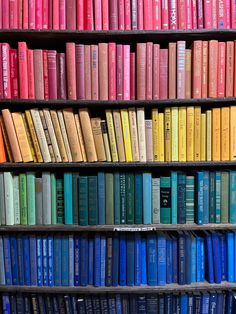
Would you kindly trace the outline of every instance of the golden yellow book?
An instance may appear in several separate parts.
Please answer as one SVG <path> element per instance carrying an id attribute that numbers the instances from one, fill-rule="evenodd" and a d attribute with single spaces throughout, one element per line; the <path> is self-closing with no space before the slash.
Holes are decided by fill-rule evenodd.
<path id="1" fill-rule="evenodd" d="M 206 113 L 202 113 L 201 116 L 201 157 L 201 161 L 206 161 Z"/>
<path id="2" fill-rule="evenodd" d="M 187 161 L 194 161 L 194 108 L 192 105 L 191 107 L 187 107 Z"/>
<path id="3" fill-rule="evenodd" d="M 35 162 L 37 162 L 37 158 L 35 152 L 33 143 L 30 133 L 29 128 L 27 122 L 25 113 L 23 111 L 22 116 L 22 118 L 24 125 L 26 133 L 30 148 L 34 163 Z"/>
<path id="4" fill-rule="evenodd" d="M 159 139 L 158 143 L 159 161 L 164 162 L 165 160 L 164 142 L 164 115 L 163 113 L 159 113 L 158 116 L 158 139 Z"/>
<path id="5" fill-rule="evenodd" d="M 196 161 L 200 161 L 201 159 L 201 107 L 195 107 L 194 110 L 194 160 Z"/>
<path id="6" fill-rule="evenodd" d="M 152 109 L 152 120 L 153 138 L 153 160 L 155 161 L 159 161 L 159 152 L 158 147 L 159 149 L 158 142 L 158 135 L 159 131 L 158 124 L 158 109 Z"/>
<path id="7" fill-rule="evenodd" d="M 230 153 L 229 144 L 230 123 L 230 118 L 229 116 L 230 112 L 230 108 L 228 107 L 222 107 L 221 110 L 221 160 L 225 161 L 229 160 Z"/>
<path id="8" fill-rule="evenodd" d="M 186 161 L 186 145 L 187 141 L 186 130 L 187 118 L 186 120 L 187 112 L 186 107 L 180 107 L 179 110 L 179 161 L 183 162 Z"/>
<path id="9" fill-rule="evenodd" d="M 207 110 L 206 113 L 206 159 L 207 161 L 211 161 L 212 159 L 212 112 L 211 110 Z"/>
<path id="10" fill-rule="evenodd" d="M 172 146 L 171 137 L 171 109 L 169 108 L 165 108 L 164 114 L 165 132 L 165 160 L 166 162 L 170 162 L 172 160 L 172 156 L 171 155 L 172 149 L 171 144 Z"/>
<path id="11" fill-rule="evenodd" d="M 178 161 L 179 156 L 178 151 L 178 107 L 172 107 L 171 110 L 171 145 L 172 151 L 171 156 L 172 154 L 172 161 Z"/>
<path id="12" fill-rule="evenodd" d="M 106 118 L 108 133 L 109 138 L 110 146 L 112 161 L 114 162 L 118 162 L 118 154 L 116 142 L 115 133 L 114 129 L 113 118 L 111 110 L 106 110 Z"/>
<path id="13" fill-rule="evenodd" d="M 236 108 L 235 106 L 231 106 L 230 109 L 230 160 L 236 160 Z"/>
<path id="14" fill-rule="evenodd" d="M 213 108 L 212 111 L 212 160 L 215 161 L 220 161 L 221 155 L 221 109 L 219 108 Z"/>
<path id="15" fill-rule="evenodd" d="M 133 161 L 132 156 L 132 150 L 131 141 L 130 130 L 129 121 L 128 110 L 126 109 L 122 109 L 120 110 L 121 114 L 121 117 L 123 133 L 124 144 L 125 150 L 126 160 L 127 162 L 131 162 Z"/>

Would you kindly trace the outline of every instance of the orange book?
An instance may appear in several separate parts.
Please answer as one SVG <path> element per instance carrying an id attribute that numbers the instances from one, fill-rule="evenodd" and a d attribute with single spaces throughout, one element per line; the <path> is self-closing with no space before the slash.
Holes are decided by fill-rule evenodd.
<path id="1" fill-rule="evenodd" d="M 169 56 L 169 73 L 168 77 L 169 81 L 169 99 L 175 99 L 176 97 L 176 43 L 169 43 L 169 50 L 168 48 Z"/>
<path id="2" fill-rule="evenodd" d="M 236 106 L 231 106 L 230 109 L 230 160 L 236 160 Z"/>
<path id="3" fill-rule="evenodd" d="M 226 43 L 226 74 L 227 72 L 226 79 L 226 97 L 231 97 L 233 96 L 234 82 L 234 43 L 233 41 L 229 41 L 227 42 Z"/>
<path id="4" fill-rule="evenodd" d="M 208 41 L 203 41 L 202 46 L 202 98 L 207 98 L 208 96 Z"/>
<path id="5" fill-rule="evenodd" d="M 192 64 L 191 59 L 192 53 L 191 49 L 186 49 L 185 52 L 185 65 L 186 63 L 185 70 L 185 97 L 187 98 L 191 98 L 192 92 L 191 84 L 192 78 L 191 80 L 192 72 Z"/>
<path id="6" fill-rule="evenodd" d="M 209 94 L 208 96 L 213 98 L 217 97 L 217 86 L 218 68 L 217 66 L 218 62 L 218 41 L 216 40 L 210 40 L 209 43 L 209 86 Z"/>
<path id="7" fill-rule="evenodd" d="M 229 148 L 229 142 L 230 124 L 230 108 L 228 107 L 222 107 L 221 110 L 221 160 L 225 161 L 229 160 L 230 151 Z"/>
<path id="8" fill-rule="evenodd" d="M 13 156 L 12 154 L 10 145 L 8 135 L 7 137 L 7 132 L 4 124 L 3 117 L 1 114 L 0 119 L 0 124 L 2 132 L 4 142 L 6 149 L 7 161 L 13 162 Z"/>
<path id="9" fill-rule="evenodd" d="M 234 96 L 236 96 L 236 62 L 234 62 Z M 234 42 L 234 58 L 236 61 L 236 39 Z"/>
<path id="10" fill-rule="evenodd" d="M 221 159 L 221 109 L 219 108 L 213 108 L 212 111 L 212 160 L 215 161 L 220 161 Z"/>
<path id="11" fill-rule="evenodd" d="M 194 41 L 193 46 L 193 88 L 192 92 L 193 98 L 201 98 L 202 94 L 201 90 L 202 88 L 201 83 L 202 85 L 202 41 L 200 40 L 196 40 L 198 41 Z"/>
<path id="12" fill-rule="evenodd" d="M 0 163 L 6 162 L 6 153 L 4 144 L 3 135 L 2 129 L 0 126 Z"/>
<path id="13" fill-rule="evenodd" d="M 98 47 L 99 65 L 99 90 L 100 100 L 108 100 L 108 44 L 106 43 L 99 43 Z"/>

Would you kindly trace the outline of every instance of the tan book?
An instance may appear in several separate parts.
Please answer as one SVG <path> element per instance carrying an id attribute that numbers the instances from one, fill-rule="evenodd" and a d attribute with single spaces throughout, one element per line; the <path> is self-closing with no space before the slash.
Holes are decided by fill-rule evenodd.
<path id="1" fill-rule="evenodd" d="M 26 131 L 26 135 L 28 140 L 31 152 L 33 159 L 34 162 L 37 162 L 37 157 L 35 152 L 33 143 L 30 133 L 26 118 L 26 114 L 24 113 L 21 114 L 24 125 L 25 131 Z"/>
<path id="2" fill-rule="evenodd" d="M 98 161 L 98 159 L 92 130 L 89 113 L 87 108 L 81 108 L 83 109 L 79 109 L 79 114 L 81 127 L 83 135 L 86 153 L 87 158 L 89 162 L 94 162 Z"/>
<path id="3" fill-rule="evenodd" d="M 206 113 L 202 113 L 201 116 L 201 156 L 200 160 L 202 161 L 206 161 Z"/>
<path id="4" fill-rule="evenodd" d="M 14 160 L 11 149 L 9 140 L 8 138 L 6 129 L 4 123 L 3 117 L 1 114 L 0 119 L 0 123 L 2 131 L 4 142 L 4 144 L 6 148 L 7 155 L 7 159 L 11 162 L 15 161 Z"/>
<path id="5" fill-rule="evenodd" d="M 75 116 L 75 121 L 78 134 L 78 136 L 80 144 L 82 156 L 84 162 L 87 162 L 87 158 L 86 154 L 85 145 L 82 132 L 81 126 L 79 118 L 79 114 L 76 113 Z"/>
<path id="6" fill-rule="evenodd" d="M 211 161 L 212 159 L 212 112 L 211 110 L 207 110 L 206 113 L 206 159 L 207 161 Z"/>
<path id="7" fill-rule="evenodd" d="M 68 158 L 67 155 L 63 138 L 62 133 L 60 127 L 59 121 L 56 110 L 50 110 L 51 119 L 53 124 L 54 129 L 56 138 L 62 160 L 62 162 L 68 162 Z"/>
<path id="8" fill-rule="evenodd" d="M 147 161 L 151 162 L 152 160 L 153 162 L 153 147 L 152 142 L 153 144 L 152 133 L 152 120 L 145 120 L 145 129 L 146 145 L 146 153 Z"/>
<path id="9" fill-rule="evenodd" d="M 109 162 L 111 162 L 111 155 L 109 143 L 108 136 L 107 124 L 105 120 L 102 120 L 101 122 L 101 126 L 103 138 L 105 149 L 106 156 L 106 160 Z"/>
<path id="10" fill-rule="evenodd" d="M 200 161 L 201 159 L 201 108 L 199 107 L 195 107 L 194 110 L 194 160 L 196 161 Z"/>
<path id="11" fill-rule="evenodd" d="M 139 151 L 140 161 L 142 162 L 146 162 L 147 158 L 146 157 L 146 145 L 145 128 L 145 117 L 144 108 L 137 108 L 137 121 L 138 131 L 139 147 Z"/>
<path id="12" fill-rule="evenodd" d="M 171 162 L 172 160 L 171 152 L 172 152 L 171 130 L 171 108 L 165 108 L 164 114 L 165 132 L 165 161 L 167 162 Z"/>
<path id="13" fill-rule="evenodd" d="M 106 118 L 108 133 L 109 137 L 109 141 L 111 154 L 112 160 L 113 162 L 117 162 L 119 161 L 117 147 L 116 141 L 115 134 L 114 126 L 112 113 L 111 110 L 106 110 Z"/>
<path id="14" fill-rule="evenodd" d="M 159 120 L 158 115 L 158 109 L 154 108 L 156 109 L 152 109 L 152 120 L 153 140 L 153 160 L 155 161 L 159 161 L 159 146 L 158 142 L 159 140 L 158 133 L 159 135 L 158 120 Z"/>
<path id="15" fill-rule="evenodd" d="M 230 160 L 236 160 L 236 106 L 231 106 L 230 109 Z"/>
<path id="16" fill-rule="evenodd" d="M 230 153 L 229 144 L 230 140 L 229 136 L 230 132 L 230 108 L 228 107 L 222 107 L 221 110 L 221 160 L 225 161 L 229 160 Z"/>
<path id="17" fill-rule="evenodd" d="M 81 149 L 80 145 L 77 131 L 75 121 L 73 110 L 70 108 L 68 108 L 63 110 L 63 114 L 65 125 L 69 143 L 71 153 L 73 162 L 79 162 L 83 161 L 82 156 Z"/>
<path id="18" fill-rule="evenodd" d="M 11 150 L 14 162 L 21 162 L 23 161 L 16 132 L 14 125 L 12 116 L 9 110 L 7 109 L 3 109 L 2 112 L 3 119 L 6 130 L 7 136 L 8 137 Z"/>
<path id="19" fill-rule="evenodd" d="M 191 84 L 192 78 L 191 80 L 192 73 L 191 75 L 192 69 L 192 65 L 191 61 L 192 57 L 191 56 L 192 52 L 191 49 L 186 49 L 185 52 L 185 65 L 186 63 L 185 70 L 185 98 L 191 98 L 192 91 L 191 88 Z"/>
<path id="20" fill-rule="evenodd" d="M 122 129 L 121 118 L 120 110 L 118 109 L 116 109 L 112 111 L 113 117 L 114 127 L 116 139 L 117 149 L 118 153 L 119 161 L 122 162 L 126 161 L 125 152 L 124 141 Z"/>
<path id="21" fill-rule="evenodd" d="M 66 151 L 66 152 L 68 159 L 69 162 L 72 162 L 72 154 L 70 148 L 69 142 L 65 125 L 63 114 L 62 110 L 58 110 L 57 113 L 60 126 L 61 131 L 63 138 Z"/>
<path id="22" fill-rule="evenodd" d="M 136 109 L 134 108 L 129 108 L 128 110 L 129 118 L 129 122 L 131 139 L 132 153 L 133 161 L 139 161 L 139 146 L 138 139 L 137 122 Z"/>
<path id="23" fill-rule="evenodd" d="M 194 161 L 194 133 L 194 108 L 192 105 L 191 107 L 187 107 L 187 161 Z"/>
<path id="24" fill-rule="evenodd" d="M 221 109 L 219 108 L 213 108 L 212 111 L 212 160 L 215 161 L 220 161 L 221 159 Z"/>
<path id="25" fill-rule="evenodd" d="M 99 117 L 95 118 L 91 118 L 91 125 L 93 133 L 94 140 L 97 154 L 97 157 L 99 161 L 106 161 L 106 156 L 104 143 L 102 134 L 101 123 L 101 118 Z"/>
<path id="26" fill-rule="evenodd" d="M 49 133 L 48 129 L 44 115 L 43 110 L 39 110 L 39 113 L 41 120 L 45 135 L 45 136 L 48 146 L 51 159 L 52 162 L 56 162 L 55 154 L 53 148 L 51 139 Z"/>

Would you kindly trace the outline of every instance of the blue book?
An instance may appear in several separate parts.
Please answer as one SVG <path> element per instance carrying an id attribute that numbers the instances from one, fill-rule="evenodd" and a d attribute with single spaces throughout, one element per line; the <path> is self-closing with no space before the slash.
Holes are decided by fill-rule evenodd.
<path id="1" fill-rule="evenodd" d="M 160 223 L 166 224 L 170 224 L 171 222 L 171 183 L 169 175 L 168 177 L 161 176 L 160 179 Z"/>
<path id="2" fill-rule="evenodd" d="M 229 174 L 229 223 L 236 224 L 236 171 L 230 171 Z"/>
<path id="3" fill-rule="evenodd" d="M 11 295 L 10 298 L 10 304 L 11 310 L 11 314 L 17 314 L 17 312 L 16 299 L 15 295 Z"/>
<path id="4" fill-rule="evenodd" d="M 217 307 L 216 312 L 219 313 L 225 313 L 225 305 L 224 294 L 222 292 L 218 292 L 217 295 Z"/>
<path id="5" fill-rule="evenodd" d="M 65 224 L 73 224 L 73 198 L 72 189 L 73 183 L 72 173 L 64 173 L 64 208 L 65 220 Z"/>
<path id="6" fill-rule="evenodd" d="M 74 286 L 74 237 L 73 235 L 69 235 L 69 240 L 68 238 L 69 246 L 69 286 Z"/>
<path id="7" fill-rule="evenodd" d="M 213 258 L 213 253 L 212 242 L 213 244 L 212 238 L 210 233 L 206 232 L 205 233 L 206 237 L 205 238 L 206 245 L 207 263 L 206 262 L 207 267 L 207 271 L 206 273 L 207 277 L 206 277 L 209 283 L 214 283 L 214 275 Z"/>
<path id="8" fill-rule="evenodd" d="M 39 236 L 38 235 L 36 239 L 37 245 L 37 276 L 38 286 L 43 286 L 43 260 L 42 243 L 42 238 Z"/>
<path id="9" fill-rule="evenodd" d="M 119 274 L 120 282 L 120 286 L 126 286 L 127 279 L 126 272 L 127 259 L 126 258 L 127 253 L 126 240 L 126 235 L 123 233 L 121 233 L 120 236 L 120 276 Z"/>
<path id="10" fill-rule="evenodd" d="M 99 224 L 104 225 L 105 223 L 105 176 L 104 172 L 98 172 L 98 202 L 99 220 Z"/>
<path id="11" fill-rule="evenodd" d="M 219 238 L 217 233 L 213 232 L 212 235 L 212 244 L 213 252 L 214 270 L 214 275 L 215 283 L 221 283 L 222 277 L 221 261 L 222 261 L 221 257 L 221 253 L 220 244 Z"/>
<path id="12" fill-rule="evenodd" d="M 209 312 L 210 296 L 208 293 L 203 293 L 202 295 L 201 310 L 201 314 L 208 314 Z"/>
<path id="13" fill-rule="evenodd" d="M 77 236 L 74 237 L 74 285 L 76 286 L 80 286 L 81 283 L 80 278 L 80 267 L 81 251 L 81 247 L 80 236 L 75 235 Z"/>
<path id="14" fill-rule="evenodd" d="M 116 294 L 115 296 L 116 300 L 116 314 L 122 314 L 122 309 L 121 296 L 120 294 Z M 102 313 L 104 313 L 103 311 Z"/>
<path id="15" fill-rule="evenodd" d="M 93 285 L 93 277 L 94 261 L 94 240 L 91 238 L 89 238 L 89 252 L 88 250 L 89 254 L 88 269 L 88 283 L 89 285 Z"/>
<path id="16" fill-rule="evenodd" d="M 112 240 L 112 286 L 118 286 L 119 282 L 119 235 L 115 233 Z"/>
<path id="17" fill-rule="evenodd" d="M 24 285 L 24 257 L 23 244 L 23 240 L 22 236 L 18 236 L 17 239 L 18 257 L 18 265 L 19 281 L 19 285 Z M 37 276 L 37 268 L 36 269 L 36 278 Z M 36 267 L 37 267 L 37 263 L 36 262 Z M 35 244 L 35 248 L 36 250 L 36 246 Z M 37 285 L 37 281 L 36 284 L 34 285 Z"/>
<path id="18" fill-rule="evenodd" d="M 200 268 L 200 281 L 203 282 L 205 281 L 205 253 L 204 238 L 200 238 L 200 250 L 201 256 L 200 254 L 201 259 Z"/>
<path id="19" fill-rule="evenodd" d="M 48 282 L 49 286 L 54 286 L 54 252 L 53 248 L 54 242 L 53 236 L 49 235 L 51 236 L 48 236 Z M 32 274 L 31 276 L 31 282 L 32 280 Z M 57 259 L 57 256 L 56 257 Z"/>
<path id="20" fill-rule="evenodd" d="M 36 237 L 35 235 L 31 235 L 29 239 L 30 255 L 30 260 L 31 278 L 31 285 L 37 286 L 37 246 Z M 19 250 L 19 247 L 18 248 Z"/>
<path id="21" fill-rule="evenodd" d="M 147 235 L 147 284 L 151 286 L 156 286 L 157 284 L 157 239 L 155 234 L 152 233 Z M 143 264 L 142 267 L 143 269 Z"/>
<path id="22" fill-rule="evenodd" d="M 226 312 L 224 313 L 228 314 L 232 314 L 233 312 L 233 300 L 234 296 L 232 292 L 233 291 L 229 291 L 227 294 L 226 301 Z"/>
<path id="23" fill-rule="evenodd" d="M 167 284 L 169 284 L 173 283 L 173 243 L 171 238 L 169 237 L 167 237 L 166 242 L 166 267 L 167 265 L 166 280 Z"/>
<path id="24" fill-rule="evenodd" d="M 165 294 L 165 310 L 166 314 L 172 314 L 173 312 L 173 296 L 171 294 L 167 294 L 166 296 Z"/>
<path id="25" fill-rule="evenodd" d="M 62 265 L 62 245 L 61 236 L 56 236 L 58 235 L 54 236 L 54 254 L 55 258 L 54 263 L 54 280 L 55 286 L 60 286 L 62 285 L 62 281 L 61 277 L 62 277 L 61 271 Z"/>
<path id="26" fill-rule="evenodd" d="M 147 283 L 147 258 L 146 260 L 147 252 L 147 245 L 146 238 L 142 238 L 141 241 L 141 254 L 142 258 L 141 265 L 142 263 L 141 276 L 141 283 L 142 285 L 146 285 Z"/>
<path id="27" fill-rule="evenodd" d="M 114 222 L 115 224 L 119 224 L 121 223 L 120 210 L 121 206 L 120 205 L 120 174 L 118 173 L 114 173 L 113 180 L 114 178 Z"/>
<path id="28" fill-rule="evenodd" d="M 43 284 L 44 286 L 48 286 L 48 245 L 47 236 L 43 236 L 42 239 L 43 255 Z"/>
<path id="29" fill-rule="evenodd" d="M 215 198 L 216 202 L 215 209 L 215 222 L 217 223 L 221 223 L 221 172 L 218 172 L 218 170 L 215 174 Z"/>
<path id="30" fill-rule="evenodd" d="M 196 239 L 194 235 L 191 235 L 191 283 L 194 283 L 198 280 L 196 279 L 197 273 L 196 275 L 197 271 L 197 266 L 196 264 L 197 254 Z"/>
<path id="31" fill-rule="evenodd" d="M 203 224 L 205 224 L 209 223 L 209 173 L 208 171 L 204 171 L 203 182 Z"/>
<path id="32" fill-rule="evenodd" d="M 194 314 L 193 309 L 193 299 L 194 301 L 193 295 L 189 295 L 188 300 L 188 314 Z M 177 310 L 176 311 L 177 313 Z"/>
<path id="33" fill-rule="evenodd" d="M 138 173 L 136 173 L 135 176 L 135 224 L 142 224 L 143 222 L 143 187 L 142 178 L 142 174 Z"/>
<path id="34" fill-rule="evenodd" d="M 88 253 L 89 249 L 88 236 L 87 234 L 82 234 L 81 239 L 81 266 L 80 264 L 81 284 L 83 286 L 87 286 L 88 284 L 88 261 L 89 257 Z"/>
<path id="35" fill-rule="evenodd" d="M 141 252 L 142 254 L 141 247 L 141 234 L 139 233 L 135 233 L 135 240 L 134 257 L 134 262 L 135 278 L 134 283 L 136 286 L 140 286 L 141 285 L 142 265 L 142 259 Z"/>
<path id="36" fill-rule="evenodd" d="M 92 298 L 93 312 L 96 313 L 100 313 L 100 300 L 99 296 L 93 295 Z"/>
<path id="37" fill-rule="evenodd" d="M 236 234 L 234 231 L 234 261 L 236 261 Z M 234 273 L 234 282 L 236 282 L 236 266 L 235 264 Z M 223 259 L 222 262 L 224 262 Z M 223 264 L 222 267 L 223 269 Z"/>
<path id="38" fill-rule="evenodd" d="M 158 285 L 165 285 L 166 283 L 166 238 L 163 232 L 157 235 L 157 279 Z"/>
<path id="39" fill-rule="evenodd" d="M 69 284 L 69 241 L 68 236 L 62 236 L 61 239 L 61 257 L 62 261 L 61 266 L 61 285 L 64 286 L 68 286 Z"/>
<path id="40" fill-rule="evenodd" d="M 44 299 L 42 295 L 39 295 L 38 298 L 39 310 L 40 314 L 45 314 L 47 313 L 46 310 Z"/>
<path id="41" fill-rule="evenodd" d="M 159 298 L 159 312 L 157 313 L 161 314 L 165 314 L 165 300 L 164 295 L 160 295 Z"/>
<path id="42" fill-rule="evenodd" d="M 217 293 L 212 293 L 210 294 L 209 307 L 209 312 L 207 313 L 216 314 L 217 314 L 216 309 L 217 311 Z"/>
<path id="43" fill-rule="evenodd" d="M 133 286 L 134 284 L 134 273 L 135 275 L 134 266 L 135 266 L 134 259 L 134 236 L 132 233 L 128 233 L 126 237 L 127 245 L 127 252 L 126 250 L 127 255 L 126 260 L 127 258 L 127 286 Z"/>
<path id="44" fill-rule="evenodd" d="M 152 222 L 152 174 L 150 173 L 143 173 L 143 223 L 146 224 L 151 224 Z"/>
<path id="45" fill-rule="evenodd" d="M 101 238 L 100 234 L 95 234 L 94 245 L 94 286 L 97 287 L 101 286 Z"/>
<path id="46" fill-rule="evenodd" d="M 5 274 L 5 279 L 6 285 L 12 285 L 12 277 L 11 260 L 11 253 L 10 238 L 9 236 L 5 236 L 4 234 L 3 238 L 3 242 L 4 256 Z"/>
<path id="47" fill-rule="evenodd" d="M 186 266 L 186 262 L 185 245 L 185 236 L 183 232 L 179 232 L 179 235 L 178 242 L 179 243 L 178 247 L 179 267 L 179 283 L 180 285 L 184 285 L 186 282 L 186 270 L 185 272 Z"/>
<path id="48" fill-rule="evenodd" d="M 197 236 L 196 239 L 197 255 L 196 261 L 197 267 L 197 282 L 200 282 L 201 280 L 201 240 L 199 236 Z"/>
<path id="49" fill-rule="evenodd" d="M 148 294 L 146 297 L 146 303 L 147 313 L 150 314 L 155 314 L 157 313 L 158 305 L 158 296 L 155 294 Z"/>
<path id="50" fill-rule="evenodd" d="M 85 305 L 85 298 L 81 297 L 77 299 L 77 309 L 79 314 L 86 314 Z"/>
<path id="51" fill-rule="evenodd" d="M 186 284 L 191 284 L 192 270 L 192 259 L 191 252 L 192 254 L 191 248 L 191 244 L 192 240 L 189 234 L 185 234 L 185 249 L 187 253 L 186 256 L 186 260 L 185 258 L 186 263 L 185 265 L 186 269 L 185 270 L 186 274 L 185 279 L 186 277 Z"/>
<path id="52" fill-rule="evenodd" d="M 23 242 L 24 260 L 24 284 L 28 286 L 32 285 L 31 284 L 31 277 L 30 260 L 30 254 L 29 237 L 27 236 L 23 236 Z"/>
<path id="53" fill-rule="evenodd" d="M 209 223 L 215 223 L 215 207 L 216 203 L 215 194 L 215 172 L 210 172 L 209 177 L 210 182 L 209 191 Z"/>
<path id="54" fill-rule="evenodd" d="M 19 285 L 19 279 L 18 264 L 17 247 L 17 238 L 15 236 L 11 236 L 10 239 L 10 245 L 11 259 L 12 277 L 12 284 L 15 285 Z"/>
<path id="55" fill-rule="evenodd" d="M 177 224 L 177 215 L 178 207 L 177 190 L 177 172 L 171 172 L 171 223 L 173 224 Z"/>
<path id="56" fill-rule="evenodd" d="M 233 232 L 229 232 L 226 234 L 227 240 L 227 251 L 230 252 L 230 258 L 228 254 L 228 258 L 227 268 L 228 272 L 228 281 L 230 282 L 234 282 L 235 275 L 234 270 L 235 265 L 234 254 L 234 234 Z"/>
<path id="57" fill-rule="evenodd" d="M 3 314 L 11 314 L 11 308 L 10 299 L 8 294 L 4 294 L 2 297 L 2 306 Z"/>
<path id="58" fill-rule="evenodd" d="M 72 309 L 72 313 L 77 314 L 78 313 L 77 308 L 77 297 L 76 296 L 72 296 L 71 299 Z"/>
<path id="59" fill-rule="evenodd" d="M 182 294 L 180 298 L 180 302 L 181 314 L 188 314 L 188 295 L 186 294 Z"/>
<path id="60" fill-rule="evenodd" d="M 101 286 L 105 286 L 106 274 L 106 239 L 105 235 L 101 235 Z M 125 253 L 126 255 L 126 250 Z"/>
<path id="61" fill-rule="evenodd" d="M 200 171 L 202 172 L 197 172 L 196 182 L 197 196 L 197 215 L 196 220 L 197 224 L 203 224 L 204 208 L 204 172 Z"/>

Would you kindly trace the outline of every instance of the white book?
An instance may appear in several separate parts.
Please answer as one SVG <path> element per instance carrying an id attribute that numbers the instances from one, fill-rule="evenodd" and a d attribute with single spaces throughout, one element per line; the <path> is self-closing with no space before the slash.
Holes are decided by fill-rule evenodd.
<path id="1" fill-rule="evenodd" d="M 146 146 L 145 129 L 145 123 L 144 108 L 137 108 L 137 118 L 138 130 L 139 148 L 139 153 L 140 161 L 142 162 L 146 162 Z"/>
<path id="2" fill-rule="evenodd" d="M 0 173 L 0 225 L 6 225 L 6 217 L 5 206 L 4 185 L 4 177 L 3 173 Z"/>

